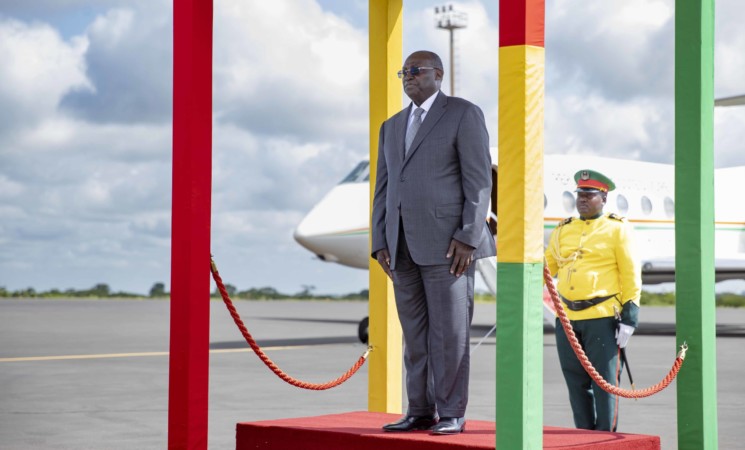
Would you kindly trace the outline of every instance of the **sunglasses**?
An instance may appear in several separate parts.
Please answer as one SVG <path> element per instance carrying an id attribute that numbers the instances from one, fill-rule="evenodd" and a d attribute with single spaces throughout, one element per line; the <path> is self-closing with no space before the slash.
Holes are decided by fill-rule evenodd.
<path id="1" fill-rule="evenodd" d="M 409 75 L 409 74 L 413 76 L 418 76 L 421 72 L 423 70 L 433 70 L 436 68 L 432 67 L 415 67 L 417 66 L 407 69 L 403 69 L 397 72 L 397 74 L 399 78 L 403 78 Z"/>

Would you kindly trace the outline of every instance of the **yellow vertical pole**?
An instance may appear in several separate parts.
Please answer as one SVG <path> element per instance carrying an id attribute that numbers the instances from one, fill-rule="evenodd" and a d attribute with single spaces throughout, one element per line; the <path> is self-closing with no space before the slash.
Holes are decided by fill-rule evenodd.
<path id="1" fill-rule="evenodd" d="M 402 108 L 402 86 L 396 75 L 403 62 L 402 47 L 403 12 L 402 0 L 369 0 L 369 24 L 370 164 L 370 206 L 374 195 L 378 152 L 379 127 L 386 119 Z M 402 407 L 402 339 L 391 282 L 375 260 L 370 259 L 369 318 L 369 342 L 375 348 L 370 356 L 368 366 L 368 411 L 398 413 Z"/>

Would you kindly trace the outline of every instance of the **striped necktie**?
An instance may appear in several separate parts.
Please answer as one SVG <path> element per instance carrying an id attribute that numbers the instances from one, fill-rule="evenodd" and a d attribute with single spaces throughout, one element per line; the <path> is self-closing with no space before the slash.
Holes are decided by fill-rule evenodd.
<path id="1" fill-rule="evenodd" d="M 405 154 L 407 155 L 413 141 L 422 122 L 421 117 L 424 112 L 424 108 L 416 108 L 414 112 L 414 118 L 410 126 L 408 127 L 405 140 Z"/>

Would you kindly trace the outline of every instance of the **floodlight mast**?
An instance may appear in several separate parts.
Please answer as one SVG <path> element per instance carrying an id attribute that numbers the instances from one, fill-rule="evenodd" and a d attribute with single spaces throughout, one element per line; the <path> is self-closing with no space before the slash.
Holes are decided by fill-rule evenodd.
<path id="1" fill-rule="evenodd" d="M 444 29 L 449 31 L 450 68 L 450 95 L 455 96 L 455 75 L 454 52 L 454 29 L 465 28 L 467 24 L 467 14 L 464 12 L 454 11 L 452 3 L 441 7 L 435 7 L 435 15 L 437 28 Z"/>

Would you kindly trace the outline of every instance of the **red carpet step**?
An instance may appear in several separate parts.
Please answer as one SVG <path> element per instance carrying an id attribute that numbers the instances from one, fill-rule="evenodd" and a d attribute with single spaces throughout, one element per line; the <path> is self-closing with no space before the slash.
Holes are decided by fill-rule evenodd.
<path id="1" fill-rule="evenodd" d="M 324 416 L 237 423 L 237 450 L 261 449 L 282 450 L 449 450 L 462 449 L 495 449 L 495 423 L 485 421 L 467 420 L 466 433 L 450 436 L 434 436 L 425 431 L 405 433 L 387 433 L 380 430 L 383 424 L 397 420 L 401 415 L 367 412 L 351 412 Z M 544 449 L 577 450 L 581 449 L 604 450 L 659 450 L 661 444 L 658 436 L 602 432 L 554 427 L 544 427 Z"/>

